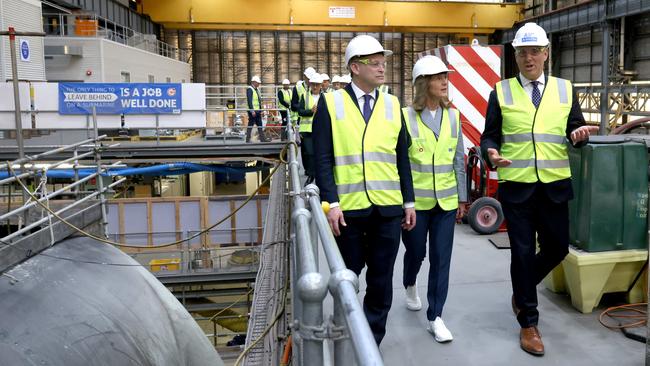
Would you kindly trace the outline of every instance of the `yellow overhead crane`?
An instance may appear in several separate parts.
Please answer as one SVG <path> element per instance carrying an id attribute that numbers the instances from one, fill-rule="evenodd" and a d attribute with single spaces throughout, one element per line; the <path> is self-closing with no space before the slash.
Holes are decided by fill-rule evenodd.
<path id="1" fill-rule="evenodd" d="M 245 30 L 321 31 L 392 32 L 426 32 L 445 33 L 490 34 L 499 29 L 509 29 L 516 22 L 522 19 L 523 3 L 507 3 L 395 1 L 380 1 L 374 0 L 356 1 L 308 0 L 142 0 L 139 10 L 167 28 L 174 29 Z"/>

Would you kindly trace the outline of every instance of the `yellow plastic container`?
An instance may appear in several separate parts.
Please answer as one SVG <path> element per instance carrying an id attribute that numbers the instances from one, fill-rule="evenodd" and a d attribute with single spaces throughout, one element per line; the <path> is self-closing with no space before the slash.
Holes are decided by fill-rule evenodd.
<path id="1" fill-rule="evenodd" d="M 544 280 L 544 284 L 553 292 L 568 292 L 574 307 L 583 313 L 591 313 L 598 304 L 604 293 L 621 292 L 627 292 L 641 270 L 648 256 L 647 250 L 622 250 L 590 253 L 570 248 L 569 253 L 560 266 L 556 267 Z M 644 281 L 641 277 L 629 293 L 630 301 L 636 302 L 642 299 L 643 295 L 637 287 L 642 286 Z"/>
<path id="2" fill-rule="evenodd" d="M 154 259 L 149 262 L 151 272 L 170 271 L 176 271 L 180 269 L 180 259 L 176 258 L 169 259 Z"/>
<path id="3" fill-rule="evenodd" d="M 566 285 L 566 281 L 564 272 L 562 264 L 560 264 L 546 276 L 543 280 L 543 282 L 546 288 L 555 293 L 566 293 L 567 290 Z"/>

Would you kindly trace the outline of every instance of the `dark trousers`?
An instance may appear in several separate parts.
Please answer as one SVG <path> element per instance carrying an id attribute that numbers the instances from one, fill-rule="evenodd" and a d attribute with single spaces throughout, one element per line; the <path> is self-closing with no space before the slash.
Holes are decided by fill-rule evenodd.
<path id="1" fill-rule="evenodd" d="M 313 144 L 312 133 L 300 133 L 301 139 L 301 153 L 302 161 L 306 176 L 313 177 L 314 175 L 313 167 L 314 163 L 314 149 Z"/>
<path id="2" fill-rule="evenodd" d="M 366 279 L 367 286 L 363 304 L 365 314 L 377 344 L 380 344 L 385 335 L 387 318 L 392 302 L 392 285 L 393 269 L 400 243 L 400 230 L 401 217 L 382 217 L 375 208 L 370 215 L 365 217 L 345 217 L 347 226 L 341 228 L 341 235 L 336 238 L 338 246 L 347 268 L 359 275 L 364 267 L 367 266 Z"/>
<path id="3" fill-rule="evenodd" d="M 437 205 L 432 210 L 416 210 L 416 227 L 410 231 L 402 230 L 402 240 L 406 249 L 404 256 L 403 281 L 404 287 L 413 286 L 415 282 L 426 253 L 427 236 L 429 243 L 429 259 L 430 267 L 428 277 L 427 300 L 428 300 L 427 319 L 432 322 L 437 317 L 441 316 L 448 292 L 449 276 L 454 234 L 456 210 L 446 211 Z"/>
<path id="4" fill-rule="evenodd" d="M 281 139 L 281 141 L 286 141 L 288 137 L 287 135 L 286 128 L 288 121 L 288 115 L 287 111 L 283 110 L 284 111 L 280 111 L 281 118 L 282 120 Z"/>
<path id="5" fill-rule="evenodd" d="M 260 141 L 264 141 L 265 140 L 261 116 L 261 111 L 256 111 L 256 115 L 253 117 L 251 113 L 252 112 L 248 112 L 248 127 L 246 131 L 246 142 L 249 142 L 251 137 L 252 129 L 253 126 L 256 125 L 258 126 L 258 132 Z"/>
<path id="6" fill-rule="evenodd" d="M 528 199 L 521 203 L 502 202 L 503 211 L 508 225 L 508 234 L 511 246 L 511 264 L 510 269 L 515 302 L 520 311 L 517 319 L 522 328 L 538 324 L 539 313 L 537 309 L 538 303 L 536 287 L 550 271 L 560 263 L 568 253 L 569 233 L 568 202 L 556 203 L 549 199 L 542 188 L 538 187 Z M 536 255 L 536 232 L 539 245 L 539 251 Z"/>

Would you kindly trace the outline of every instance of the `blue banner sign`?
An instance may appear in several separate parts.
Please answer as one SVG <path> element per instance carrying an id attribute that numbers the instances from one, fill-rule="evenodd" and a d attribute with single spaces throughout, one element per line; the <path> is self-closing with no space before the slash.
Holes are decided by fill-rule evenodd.
<path id="1" fill-rule="evenodd" d="M 59 83 L 59 114 L 91 114 L 94 106 L 97 114 L 180 114 L 182 109 L 181 84 L 167 83 Z"/>

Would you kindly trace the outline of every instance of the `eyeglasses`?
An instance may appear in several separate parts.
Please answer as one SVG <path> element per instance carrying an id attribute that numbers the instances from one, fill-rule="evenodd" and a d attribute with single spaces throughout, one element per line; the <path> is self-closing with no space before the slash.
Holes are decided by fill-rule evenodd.
<path id="1" fill-rule="evenodd" d="M 368 59 L 359 59 L 355 61 L 361 63 L 365 65 L 369 66 L 372 68 L 379 68 L 381 67 L 385 69 L 387 65 L 388 64 L 384 61 L 385 62 L 372 62 Z"/>
<path id="2" fill-rule="evenodd" d="M 546 50 L 546 47 L 534 47 L 530 48 L 517 48 L 515 51 L 516 56 L 523 57 L 530 55 L 533 56 L 538 56 Z"/>

